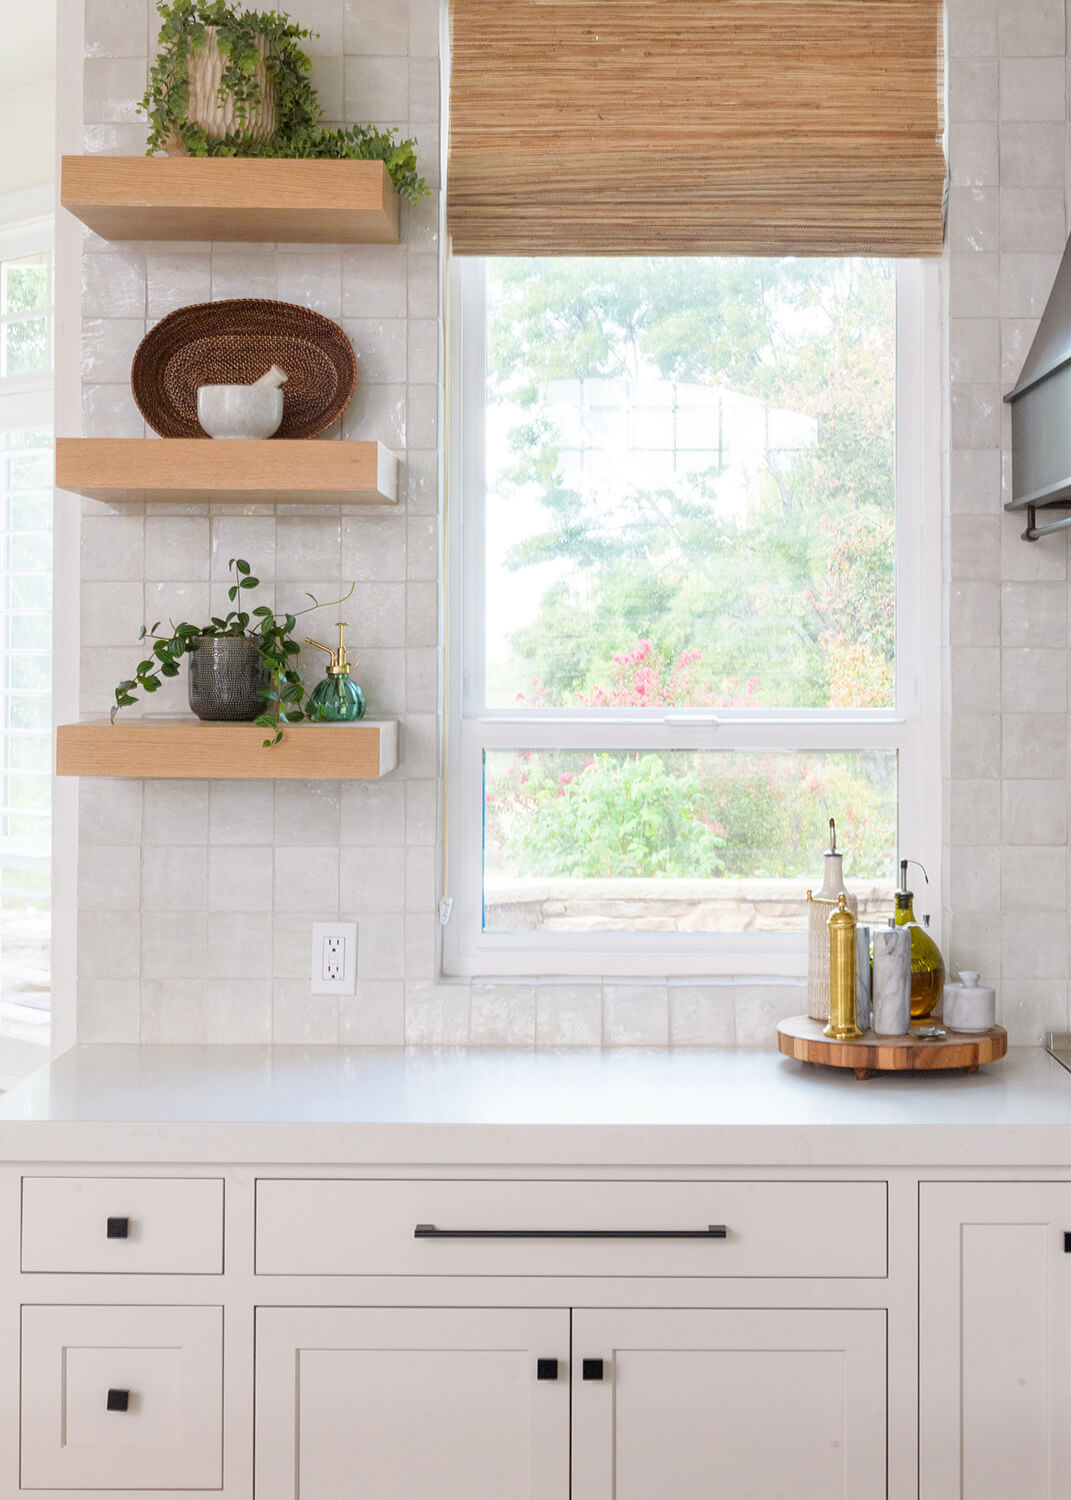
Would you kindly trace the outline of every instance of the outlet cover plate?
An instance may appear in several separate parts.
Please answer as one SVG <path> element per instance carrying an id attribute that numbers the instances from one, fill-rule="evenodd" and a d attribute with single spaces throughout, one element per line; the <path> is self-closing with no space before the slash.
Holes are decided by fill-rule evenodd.
<path id="1" fill-rule="evenodd" d="M 311 967 L 311 993 L 318 994 L 355 995 L 356 991 L 357 969 L 358 924 L 341 922 L 312 924 Z"/>

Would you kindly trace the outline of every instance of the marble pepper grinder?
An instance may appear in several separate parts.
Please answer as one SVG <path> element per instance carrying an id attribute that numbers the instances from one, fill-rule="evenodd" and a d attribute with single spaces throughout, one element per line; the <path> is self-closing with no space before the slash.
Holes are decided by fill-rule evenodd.
<path id="1" fill-rule="evenodd" d="M 856 1002 L 857 1024 L 863 1032 L 871 1027 L 872 993 L 871 946 L 871 928 L 864 924 L 858 924 L 856 935 Z"/>
<path id="2" fill-rule="evenodd" d="M 910 1031 L 911 981 L 911 939 L 906 927 L 876 928 L 873 938 L 872 1028 L 877 1035 L 905 1036 Z"/>

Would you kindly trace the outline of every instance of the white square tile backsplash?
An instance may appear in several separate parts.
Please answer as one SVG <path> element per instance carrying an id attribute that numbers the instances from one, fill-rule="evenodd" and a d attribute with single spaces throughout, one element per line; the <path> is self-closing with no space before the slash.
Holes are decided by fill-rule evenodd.
<path id="1" fill-rule="evenodd" d="M 513 1045 L 768 1045 L 775 1020 L 805 1008 L 799 983 L 445 982 L 437 979 L 440 809 L 438 709 L 442 282 L 438 194 L 404 211 L 401 247 L 110 245 L 87 233 L 83 258 L 83 433 L 132 438 L 146 431 L 128 390 L 129 361 L 146 328 L 176 307 L 211 298 L 261 296 L 301 302 L 341 321 L 358 348 L 359 386 L 334 439 L 375 438 L 403 455 L 403 501 L 396 510 L 171 507 L 145 515 L 86 504 L 82 524 L 82 712 L 105 713 L 114 683 L 135 662 L 140 622 L 223 608 L 227 559 L 246 556 L 279 603 L 358 581 L 345 612 L 372 711 L 402 718 L 402 767 L 384 783 L 84 782 L 80 810 L 79 1030 L 83 1040 Z M 1008 482 L 1005 392 L 1017 377 L 1064 246 L 1068 170 L 1064 0 L 949 0 L 951 197 L 945 283 L 950 324 L 949 537 L 946 910 L 946 954 L 995 978 L 1013 1041 L 1034 1041 L 1046 1025 L 1067 1025 L 1068 701 L 1067 540 L 1059 536 L 1032 547 L 1019 541 L 1020 520 L 1001 513 Z M 420 139 L 422 171 L 438 183 L 439 0 L 293 0 L 286 9 L 320 35 L 308 45 L 328 118 L 391 121 Z M 146 135 L 132 108 L 144 85 L 155 13 L 146 0 L 86 0 L 85 150 L 138 153 Z M 309 925 L 336 916 L 360 922 L 359 994 L 340 1000 L 308 994 Z M 308 633 L 329 638 L 336 610 L 308 619 Z M 167 702 L 181 710 L 182 689 L 169 688 Z"/>
<path id="2" fill-rule="evenodd" d="M 996 241 L 988 208 L 965 192 L 950 196 L 949 273 L 951 426 L 949 476 L 950 544 L 950 720 L 946 751 L 949 836 L 946 848 L 945 934 L 950 964 L 981 969 L 996 980 L 1003 1018 L 1014 1042 L 1034 1042 L 1047 1028 L 1067 1025 L 1068 699 L 1067 538 L 1059 535 L 1033 545 L 1021 542 L 1022 518 L 1001 513 L 1011 471 L 1006 408 L 993 411 L 992 393 L 1004 394 L 1018 378 L 1064 248 L 1068 165 L 1065 7 L 1061 0 L 950 0 L 950 142 L 954 182 L 992 172 L 989 125 L 998 132 L 998 171 L 984 189 L 1000 192 Z M 999 345 L 994 347 L 990 321 L 999 316 Z"/>

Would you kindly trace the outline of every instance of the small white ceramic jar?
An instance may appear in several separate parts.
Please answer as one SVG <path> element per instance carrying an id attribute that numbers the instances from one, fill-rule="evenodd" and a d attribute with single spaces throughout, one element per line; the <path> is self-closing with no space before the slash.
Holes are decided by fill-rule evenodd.
<path id="1" fill-rule="evenodd" d="M 949 1030 L 967 1033 L 983 1033 L 995 1026 L 995 991 L 993 987 L 979 984 L 979 974 L 974 971 L 960 971 L 960 983 L 947 985 L 944 992 L 943 1013 L 944 1024 Z"/>
<path id="2" fill-rule="evenodd" d="M 278 430 L 283 416 L 283 393 L 281 389 L 254 385 L 237 385 L 212 384 L 199 387 L 197 394 L 198 421 L 209 437 L 223 439 L 268 439 Z"/>

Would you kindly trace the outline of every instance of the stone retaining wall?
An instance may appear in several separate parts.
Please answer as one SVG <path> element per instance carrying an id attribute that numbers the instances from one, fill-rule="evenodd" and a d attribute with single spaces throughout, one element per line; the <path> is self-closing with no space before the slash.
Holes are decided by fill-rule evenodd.
<path id="1" fill-rule="evenodd" d="M 575 931 L 785 932 L 807 930 L 805 883 L 789 879 L 642 879 L 488 878 L 485 891 L 486 928 L 493 931 Z M 850 883 L 859 898 L 859 920 L 882 926 L 893 910 L 893 887 L 892 883 Z"/>

